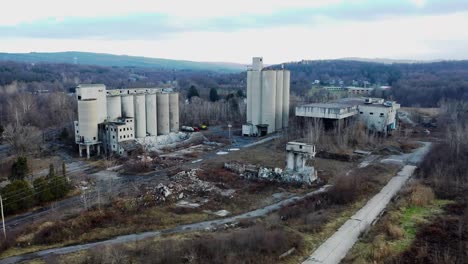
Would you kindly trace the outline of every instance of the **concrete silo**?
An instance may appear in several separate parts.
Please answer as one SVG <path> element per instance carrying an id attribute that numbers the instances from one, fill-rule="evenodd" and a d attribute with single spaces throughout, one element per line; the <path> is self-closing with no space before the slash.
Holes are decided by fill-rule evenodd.
<path id="1" fill-rule="evenodd" d="M 121 102 L 122 108 L 121 106 L 122 113 L 122 117 L 126 117 L 131 118 L 135 117 L 134 112 L 134 102 L 133 95 L 124 95 L 122 96 L 121 97 Z"/>
<path id="2" fill-rule="evenodd" d="M 247 123 L 251 123 L 252 121 L 252 80 L 252 71 L 248 70 L 250 71 L 247 71 L 247 88 L 246 92 L 247 100 L 247 111 L 246 113 Z"/>
<path id="3" fill-rule="evenodd" d="M 261 124 L 268 125 L 267 133 L 271 133 L 276 130 L 275 117 L 276 92 L 276 71 L 272 70 L 263 70 L 262 73 L 262 82 L 261 117 Z"/>
<path id="4" fill-rule="evenodd" d="M 283 112 L 283 76 L 284 70 L 280 70 L 276 72 L 276 91 L 275 100 L 276 98 L 275 105 L 275 130 L 281 130 L 283 126 L 282 120 Z"/>
<path id="5" fill-rule="evenodd" d="M 157 136 L 157 101 L 156 94 L 146 94 L 146 130 L 149 135 L 153 136 Z"/>
<path id="6" fill-rule="evenodd" d="M 161 94 L 157 94 L 157 129 L 158 135 L 164 135 L 169 134 L 170 130 L 169 119 L 169 95 L 166 93 L 159 93 Z"/>
<path id="7" fill-rule="evenodd" d="M 96 114 L 98 117 L 99 122 L 104 122 L 107 118 L 107 111 L 106 94 L 107 94 L 106 90 L 106 86 L 102 84 L 80 84 L 76 89 L 77 100 L 81 100 L 96 99 L 98 107 Z"/>
<path id="8" fill-rule="evenodd" d="M 110 121 L 114 121 L 122 116 L 121 107 L 121 97 L 119 96 L 108 96 L 107 99 L 107 120 Z"/>
<path id="9" fill-rule="evenodd" d="M 179 97 L 178 93 L 170 93 L 169 96 L 169 108 L 170 132 L 178 132 L 179 130 Z"/>
<path id="10" fill-rule="evenodd" d="M 283 109 L 282 124 L 283 128 L 287 128 L 288 127 L 289 119 L 289 113 L 290 93 L 290 71 L 286 70 L 284 70 L 283 77 Z"/>
<path id="11" fill-rule="evenodd" d="M 262 102 L 262 72 L 260 71 L 251 71 L 251 103 L 250 101 L 251 109 L 251 119 L 253 125 L 261 124 L 262 118 L 261 119 L 262 113 L 262 106 L 261 108 Z"/>
<path id="12" fill-rule="evenodd" d="M 134 95 L 134 99 L 135 129 L 135 137 L 138 138 L 142 138 L 146 137 L 146 112 L 145 99 L 145 95 L 143 94 L 136 94 Z"/>
<path id="13" fill-rule="evenodd" d="M 80 142 L 90 144 L 97 143 L 98 139 L 98 125 L 100 122 L 99 118 L 101 118 L 97 114 L 100 108 L 99 104 L 99 100 L 95 99 L 85 99 L 83 100 L 78 100 L 78 118 L 79 130 Z"/>

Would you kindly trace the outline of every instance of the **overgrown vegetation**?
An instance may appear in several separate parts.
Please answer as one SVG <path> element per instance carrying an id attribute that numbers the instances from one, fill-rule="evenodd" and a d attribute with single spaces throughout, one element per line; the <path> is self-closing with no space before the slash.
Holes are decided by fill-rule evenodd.
<path id="1" fill-rule="evenodd" d="M 4 201 L 4 209 L 6 214 L 10 214 L 22 211 L 30 208 L 33 206 L 38 205 L 65 197 L 70 190 L 71 187 L 66 176 L 66 172 L 62 170 L 62 175 L 56 174 L 54 167 L 51 163 L 49 170 L 49 174 L 46 176 L 37 178 L 31 183 L 17 176 L 15 178 L 12 182 L 0 190 L 0 192 Z M 23 170 L 28 167 L 26 158 L 19 158 L 20 165 L 16 163 L 12 165 L 17 171 L 19 165 Z"/>
<path id="2" fill-rule="evenodd" d="M 468 157 L 468 145 L 464 139 L 468 133 L 468 105 L 463 101 L 451 101 L 443 104 L 439 121 L 445 129 L 444 141 L 435 145 L 420 166 L 417 176 L 419 182 L 412 185 L 402 193 L 403 197 L 394 207 L 364 239 L 354 247 L 353 251 L 348 255 L 347 262 L 361 263 L 366 262 L 391 263 L 465 263 L 468 258 L 468 198 L 468 169 L 466 161 Z"/>
<path id="3" fill-rule="evenodd" d="M 260 225 L 254 225 L 249 227 L 231 232 L 193 234 L 184 238 L 179 237 L 169 238 L 160 238 L 155 241 L 146 241 L 140 242 L 134 246 L 126 245 L 100 247 L 90 250 L 84 255 L 69 257 L 52 257 L 53 260 L 60 263 L 87 263 L 91 264 L 120 263 L 192 263 L 196 264 L 207 263 L 277 263 L 281 255 L 292 248 L 299 250 L 303 247 L 301 237 L 294 233 L 279 227 L 266 228 Z"/>

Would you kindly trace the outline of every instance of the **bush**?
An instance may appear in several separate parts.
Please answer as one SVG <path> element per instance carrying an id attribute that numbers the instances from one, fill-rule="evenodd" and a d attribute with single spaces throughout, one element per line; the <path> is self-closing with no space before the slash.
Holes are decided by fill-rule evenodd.
<path id="1" fill-rule="evenodd" d="M 433 191 L 430 187 L 420 184 L 415 184 L 409 187 L 409 195 L 408 200 L 411 205 L 420 206 L 426 206 L 432 203 L 435 198 L 435 195 Z"/>
<path id="2" fill-rule="evenodd" d="M 29 184 L 29 183 L 23 180 L 16 180 L 4 187 L 1 191 L 4 202 L 4 209 L 6 213 L 12 213 L 23 210 L 29 208 L 33 205 L 34 198 L 34 194 L 33 190 Z"/>
<path id="3" fill-rule="evenodd" d="M 26 177 L 29 172 L 29 169 L 27 159 L 26 157 L 18 157 L 14 163 L 13 162 L 11 173 L 11 178 L 14 180 L 22 180 Z"/>
<path id="4" fill-rule="evenodd" d="M 385 225 L 385 229 L 388 236 L 392 239 L 400 239 L 404 237 L 404 232 L 400 227 L 389 222 L 388 221 Z"/>

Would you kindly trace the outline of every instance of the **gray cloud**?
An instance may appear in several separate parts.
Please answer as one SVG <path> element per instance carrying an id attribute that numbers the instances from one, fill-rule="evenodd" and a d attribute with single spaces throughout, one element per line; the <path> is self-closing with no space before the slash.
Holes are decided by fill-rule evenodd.
<path id="1" fill-rule="evenodd" d="M 139 14 L 117 17 L 95 18 L 66 18 L 62 21 L 48 20 L 14 26 L 0 26 L 0 34 L 2 38 L 15 37 L 42 38 L 62 38 L 66 39 L 79 38 L 126 39 L 159 39 L 173 33 L 197 31 L 209 31 L 230 32 L 245 29 L 265 28 L 290 25 L 301 25 L 314 26 L 319 25 L 319 18 L 325 17 L 340 21 L 369 21 L 392 17 L 413 16 L 447 14 L 463 11 L 468 11 L 468 0 L 437 0 L 429 1 L 422 7 L 418 7 L 408 1 L 396 0 L 394 1 L 370 1 L 364 4 L 344 4 L 337 6 L 319 8 L 289 9 L 279 11 L 271 15 L 245 16 L 200 19 L 186 24 L 173 24 L 173 18 L 163 14 Z"/>

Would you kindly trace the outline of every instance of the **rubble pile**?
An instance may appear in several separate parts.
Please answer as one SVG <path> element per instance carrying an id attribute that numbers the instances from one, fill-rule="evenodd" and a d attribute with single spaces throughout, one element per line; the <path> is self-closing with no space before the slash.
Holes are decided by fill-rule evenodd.
<path id="1" fill-rule="evenodd" d="M 270 168 L 258 166 L 250 164 L 244 164 L 236 162 L 231 162 L 227 163 L 224 163 L 224 168 L 234 172 L 238 174 L 242 177 L 251 180 L 257 180 L 277 182 L 311 184 L 316 176 L 316 172 L 312 169 L 305 169 L 301 172 L 297 172 L 289 170 L 284 170 L 280 168 Z"/>
<path id="2" fill-rule="evenodd" d="M 172 176 L 170 183 L 166 184 L 161 183 L 156 187 L 150 188 L 138 198 L 146 201 L 151 200 L 157 203 L 163 203 L 169 200 L 175 201 L 184 199 L 192 195 L 210 193 L 228 197 L 232 197 L 235 191 L 231 189 L 225 190 L 219 188 L 212 183 L 205 181 L 199 179 L 196 174 L 199 169 L 193 169 L 189 171 L 182 171 Z"/>

